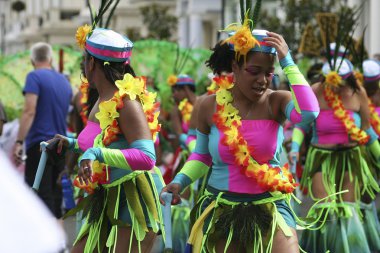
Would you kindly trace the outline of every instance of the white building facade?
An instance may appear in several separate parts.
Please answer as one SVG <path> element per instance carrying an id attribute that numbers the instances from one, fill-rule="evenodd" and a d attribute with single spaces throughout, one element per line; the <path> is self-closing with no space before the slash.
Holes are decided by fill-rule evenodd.
<path id="1" fill-rule="evenodd" d="M 34 43 L 38 41 L 45 41 L 52 44 L 69 45 L 75 45 L 75 32 L 78 26 L 90 22 L 90 14 L 85 0 L 23 0 L 26 7 L 22 12 L 12 11 L 11 5 L 17 0 L 0 0 L 0 42 L 2 51 L 6 54 L 16 53 L 29 48 Z M 153 4 L 168 6 L 169 12 L 178 17 L 178 31 L 173 36 L 173 40 L 177 40 L 182 47 L 194 47 L 211 48 L 220 38 L 217 32 L 230 23 L 237 22 L 240 17 L 238 5 L 239 0 L 121 0 L 109 27 L 123 34 L 134 31 L 145 37 L 148 31 L 139 8 Z M 367 29 L 365 42 L 370 56 L 380 52 L 380 33 L 378 29 L 380 25 L 380 20 L 377 15 L 380 11 L 380 0 L 368 0 L 365 5 L 356 34 L 357 39 L 367 25 Z M 272 15 L 276 15 L 282 19 L 286 16 L 280 5 L 280 0 L 264 0 L 263 7 Z M 342 0 L 348 6 L 360 5 L 363 0 Z M 95 9 L 101 0 L 92 0 Z M 224 8 L 224 15 L 221 14 Z"/>

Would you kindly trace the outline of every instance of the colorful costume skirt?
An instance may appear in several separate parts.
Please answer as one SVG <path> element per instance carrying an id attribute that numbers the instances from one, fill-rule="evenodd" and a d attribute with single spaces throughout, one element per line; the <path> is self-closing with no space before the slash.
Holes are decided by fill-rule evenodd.
<path id="1" fill-rule="evenodd" d="M 313 176 L 318 172 L 322 172 L 322 179 L 326 192 L 330 196 L 342 191 L 343 182 L 345 173 L 348 173 L 351 181 L 354 185 L 355 191 L 355 200 L 359 208 L 361 196 L 365 193 L 369 195 L 373 200 L 375 197 L 375 193 L 380 191 L 379 186 L 367 163 L 363 157 L 360 147 L 346 148 L 333 150 L 314 147 L 310 146 L 308 152 L 304 170 L 301 181 L 301 186 L 308 188 L 312 198 L 315 199 L 311 190 Z M 336 195 L 336 197 L 340 202 L 343 202 L 342 195 L 340 194 Z"/>
<path id="2" fill-rule="evenodd" d="M 304 231 L 300 241 L 301 248 L 308 252 L 312 253 L 329 251 L 332 253 L 338 252 L 351 253 L 358 252 L 369 253 L 371 248 L 378 249 L 375 242 L 371 247 L 371 241 L 376 241 L 378 237 L 377 230 L 372 223 L 375 219 L 372 213 L 366 211 L 362 212 L 361 197 L 365 194 L 373 199 L 375 195 L 380 189 L 376 180 L 363 156 L 363 152 L 360 147 L 347 148 L 331 150 L 332 149 L 324 149 L 311 146 L 308 152 L 305 167 L 301 181 L 301 185 L 308 188 L 309 192 L 314 200 L 318 200 L 313 195 L 311 188 L 313 175 L 318 172 L 322 172 L 322 178 L 323 184 L 328 195 L 331 196 L 331 202 L 316 205 L 316 207 L 310 215 L 315 218 L 328 214 L 318 230 Z M 355 192 L 355 202 L 343 202 L 342 194 L 338 193 L 343 191 L 343 179 L 347 172 L 350 180 L 354 186 Z"/>
<path id="3" fill-rule="evenodd" d="M 163 186 L 161 176 L 145 171 L 133 171 L 133 172 L 116 180 L 109 184 L 102 185 L 96 189 L 94 193 L 88 196 L 75 208 L 68 212 L 65 216 L 72 215 L 79 211 L 83 210 L 85 221 L 74 244 L 81 240 L 84 236 L 88 236 L 84 251 L 85 253 L 102 252 L 106 247 L 110 249 L 116 245 L 117 241 L 118 228 L 125 227 L 132 227 L 130 242 L 134 238 L 139 243 L 144 240 L 146 234 L 150 229 L 154 232 L 161 230 L 164 236 L 161 206 L 158 195 Z"/>
<path id="4" fill-rule="evenodd" d="M 277 228 L 280 228 L 287 237 L 293 236 L 291 229 L 296 227 L 295 218 L 289 204 L 290 200 L 290 195 L 279 193 L 266 193 L 254 195 L 221 192 L 208 186 L 204 194 L 193 209 L 191 215 L 191 232 L 185 252 L 214 252 L 216 244 L 221 239 L 226 240 L 225 250 L 227 249 L 232 241 L 238 242 L 239 246 L 235 252 L 271 252 L 273 240 Z"/>

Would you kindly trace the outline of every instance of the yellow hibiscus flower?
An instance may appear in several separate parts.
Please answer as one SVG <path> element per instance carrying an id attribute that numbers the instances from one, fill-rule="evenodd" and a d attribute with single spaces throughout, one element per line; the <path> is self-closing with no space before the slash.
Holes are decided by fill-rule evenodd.
<path id="1" fill-rule="evenodd" d="M 85 47 L 85 43 L 86 43 L 87 36 L 92 30 L 91 26 L 90 26 L 86 24 L 82 26 L 81 26 L 77 29 L 76 36 L 77 45 L 82 49 L 86 48 Z"/>
<path id="2" fill-rule="evenodd" d="M 118 116 L 119 118 L 119 114 L 116 109 L 117 103 L 114 101 L 104 101 L 99 104 L 99 112 L 95 114 L 95 117 L 99 120 L 101 129 L 103 130 L 105 129 L 112 124 L 113 120 L 115 120 Z"/>
<path id="3" fill-rule="evenodd" d="M 154 92 L 152 93 L 145 93 L 139 97 L 144 106 L 144 109 L 148 110 L 152 108 L 155 102 L 157 95 L 158 94 Z"/>
<path id="4" fill-rule="evenodd" d="M 235 154 L 237 160 L 240 165 L 248 165 L 249 157 L 250 159 L 250 154 L 246 145 L 238 145 L 238 150 Z"/>
<path id="5" fill-rule="evenodd" d="M 119 88 L 119 92 L 120 96 L 123 96 L 128 95 L 131 100 L 135 100 L 137 96 L 142 94 L 144 90 L 144 82 L 142 79 L 133 77 L 132 75 L 128 73 L 129 74 L 125 74 L 122 80 L 117 80 L 115 83 L 118 88 Z"/>
<path id="6" fill-rule="evenodd" d="M 222 113 L 222 117 L 225 118 L 231 118 L 238 114 L 238 111 L 233 107 L 234 106 L 230 104 L 226 104 L 224 107 L 224 109 Z"/>
<path id="7" fill-rule="evenodd" d="M 224 89 L 221 89 L 216 92 L 216 100 L 219 105 L 224 105 L 233 101 L 233 98 L 230 92 Z"/>

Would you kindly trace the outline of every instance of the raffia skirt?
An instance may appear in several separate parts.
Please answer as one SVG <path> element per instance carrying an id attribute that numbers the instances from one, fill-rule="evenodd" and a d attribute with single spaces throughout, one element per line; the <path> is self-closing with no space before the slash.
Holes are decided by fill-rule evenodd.
<path id="1" fill-rule="evenodd" d="M 330 251 L 332 253 L 338 252 L 349 253 L 361 252 L 366 253 L 373 249 L 377 250 L 380 239 L 377 229 L 372 222 L 376 219 L 373 215 L 373 212 L 366 211 L 362 212 L 361 198 L 365 193 L 373 199 L 375 195 L 380 189 L 373 173 L 369 167 L 362 149 L 358 147 L 339 149 L 334 150 L 318 148 L 311 146 L 308 152 L 305 167 L 301 181 L 301 186 L 308 188 L 310 194 L 313 199 L 318 200 L 313 196 L 311 188 L 313 175 L 318 172 L 322 172 L 322 181 L 326 191 L 329 196 L 333 196 L 330 202 L 326 203 L 318 204 L 311 215 L 315 217 L 319 217 L 323 214 L 327 214 L 327 219 L 320 225 L 321 229 L 317 230 L 305 230 L 300 241 L 300 245 L 306 252 L 315 253 Z M 342 195 L 338 193 L 343 191 L 343 180 L 347 172 L 355 190 L 355 202 L 343 202 Z"/>
<path id="2" fill-rule="evenodd" d="M 118 229 L 122 227 L 131 227 L 132 231 L 129 240 L 136 239 L 139 244 L 143 241 L 147 232 L 151 230 L 157 233 L 160 229 L 164 236 L 164 231 L 161 206 L 158 195 L 163 186 L 163 181 L 159 174 L 153 174 L 148 171 L 133 171 L 133 172 L 118 179 L 109 184 L 104 184 L 97 188 L 93 194 L 89 195 L 79 203 L 77 207 L 69 211 L 65 216 L 69 216 L 83 210 L 83 217 L 85 217 L 85 221 L 79 233 L 74 245 L 84 237 L 88 235 L 84 251 L 84 253 L 103 252 L 106 248 L 111 249 L 116 245 L 117 239 Z"/>

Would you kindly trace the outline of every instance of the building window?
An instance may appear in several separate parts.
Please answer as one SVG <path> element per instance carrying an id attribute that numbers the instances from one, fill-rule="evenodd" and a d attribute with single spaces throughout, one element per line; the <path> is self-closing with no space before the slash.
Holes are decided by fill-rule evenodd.
<path id="1" fill-rule="evenodd" d="M 60 14 L 60 20 L 71 20 L 74 16 L 78 16 L 79 15 L 79 11 L 69 11 L 65 10 L 67 11 L 61 11 Z"/>

